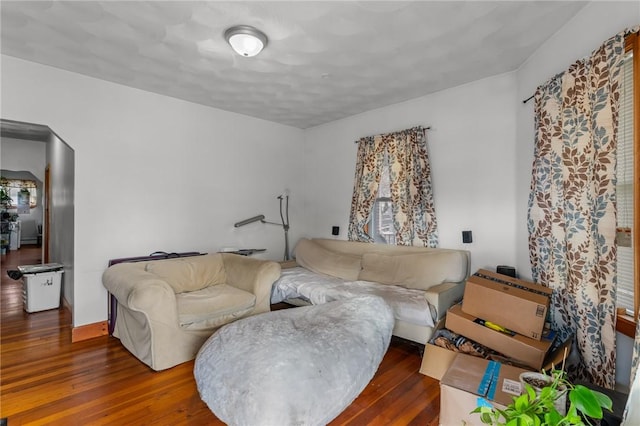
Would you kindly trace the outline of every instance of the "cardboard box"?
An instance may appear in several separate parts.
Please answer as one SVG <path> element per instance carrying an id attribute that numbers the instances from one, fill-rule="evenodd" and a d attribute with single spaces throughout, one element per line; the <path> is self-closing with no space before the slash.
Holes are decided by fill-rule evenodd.
<path id="1" fill-rule="evenodd" d="M 458 351 L 452 350 L 430 343 L 442 328 L 443 330 L 445 323 L 445 317 L 436 323 L 430 341 L 425 344 L 425 348 L 419 372 L 440 381 L 442 377 L 451 365 L 457 354 L 463 353 Z M 506 359 L 505 363 L 512 363 L 513 360 Z M 474 356 L 470 354 L 465 355 Z"/>
<path id="2" fill-rule="evenodd" d="M 543 366 L 545 359 L 547 353 L 551 347 L 553 342 L 548 340 L 542 340 L 540 341 L 517 334 L 511 335 L 497 331 L 475 322 L 477 318 L 462 311 L 462 307 L 458 304 L 449 309 L 447 312 L 445 325 L 447 329 L 473 340 L 523 364 L 532 368 L 538 370 Z"/>
<path id="3" fill-rule="evenodd" d="M 452 351 L 427 342 L 425 345 L 423 356 L 419 373 L 426 375 L 435 379 L 440 380 L 449 367 L 458 352 Z M 436 333 L 436 332 L 444 327 L 445 319 L 443 318 L 437 322 L 434 328 L 432 338 Z"/>
<path id="4" fill-rule="evenodd" d="M 513 397 L 520 395 L 521 389 L 519 375 L 526 370 L 463 354 L 458 354 L 441 380 L 441 397 L 439 421 L 441 425 L 481 424 L 480 414 L 469 414 L 480 405 L 490 405 L 502 409 L 513 401 Z"/>
<path id="5" fill-rule="evenodd" d="M 434 345 L 430 343 L 426 343 L 422 360 L 421 367 L 419 371 L 421 374 L 426 375 L 435 379 L 440 380 L 449 368 L 458 353 L 445 348 Z"/>
<path id="6" fill-rule="evenodd" d="M 499 325 L 512 331 L 537 340 L 541 340 L 549 305 L 549 299 L 552 292 L 550 288 L 489 271 L 481 269 L 467 280 L 465 288 L 462 309 L 465 313 Z"/>

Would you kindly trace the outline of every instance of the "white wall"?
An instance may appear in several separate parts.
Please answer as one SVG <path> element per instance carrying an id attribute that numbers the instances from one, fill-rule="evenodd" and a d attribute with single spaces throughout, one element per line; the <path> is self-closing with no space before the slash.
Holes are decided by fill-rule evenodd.
<path id="1" fill-rule="evenodd" d="M 1 155 L 0 168 L 16 171 L 29 171 L 38 179 L 44 183 L 44 176 L 46 152 L 46 143 L 38 141 L 22 140 L 2 137 L 0 142 L 1 150 Z"/>
<path id="2" fill-rule="evenodd" d="M 537 87 L 552 77 L 568 68 L 575 61 L 588 55 L 606 40 L 624 29 L 640 24 L 640 2 L 592 2 L 587 5 L 553 36 L 537 50 L 517 72 L 517 94 L 519 100 L 524 100 L 534 93 Z M 522 277 L 531 278 L 531 273 L 528 250 L 528 234 L 526 225 L 528 196 L 533 158 L 534 137 L 533 100 L 524 105 L 520 102 L 516 108 L 517 115 L 516 160 L 516 227 L 517 266 Z M 617 338 L 618 343 L 616 369 L 618 373 L 616 379 L 622 386 L 628 386 L 632 347 L 628 342 L 628 338 L 618 333 Z"/>
<path id="3" fill-rule="evenodd" d="M 303 152 L 303 134 L 301 130 L 138 90 L 2 55 L 2 118 L 48 125 L 75 151 L 74 268 L 74 327 L 107 319 L 107 295 L 101 283 L 101 276 L 110 258 L 147 254 L 157 250 L 214 252 L 225 246 L 267 248 L 264 258 L 281 259 L 283 249 L 282 230 L 274 226 L 256 224 L 234 229 L 233 222 L 261 213 L 274 220 L 278 218 L 277 195 L 287 188 L 291 190 L 291 237 L 294 242 L 300 229 L 302 185 L 299 178 Z"/>
<path id="4" fill-rule="evenodd" d="M 305 224 L 304 228 L 308 236 L 330 238 L 332 224 L 340 226 L 340 239 L 346 239 L 355 167 L 356 140 L 364 136 L 400 130 L 418 125 L 432 126 L 427 132 L 428 146 L 432 171 L 432 180 L 441 247 L 471 250 L 472 269 L 485 268 L 495 269 L 498 264 L 514 265 L 515 259 L 515 154 L 515 124 L 516 82 L 514 73 L 507 73 L 330 123 L 307 130 L 305 140 L 306 175 Z M 462 244 L 461 230 L 473 230 L 473 244 Z"/>

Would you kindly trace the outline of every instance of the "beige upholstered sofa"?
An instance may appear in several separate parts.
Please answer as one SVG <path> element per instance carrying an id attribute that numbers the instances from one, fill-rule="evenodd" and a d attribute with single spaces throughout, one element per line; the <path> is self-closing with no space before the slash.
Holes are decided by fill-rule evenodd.
<path id="1" fill-rule="evenodd" d="M 110 267 L 103 273 L 103 284 L 117 300 L 118 310 L 114 334 L 131 353 L 155 370 L 163 370 L 194 358 L 204 341 L 219 327 L 240 318 L 269 311 L 271 286 L 280 274 L 280 265 L 275 262 L 254 259 L 233 254 L 217 253 L 202 256 L 119 264 Z"/>
<path id="2" fill-rule="evenodd" d="M 296 264 L 292 265 L 295 269 L 284 269 L 281 279 L 276 282 L 272 296 L 272 303 L 282 300 L 298 305 L 323 302 L 363 293 L 379 295 L 389 303 L 394 310 L 396 319 L 393 334 L 422 344 L 427 342 L 433 331 L 433 324 L 444 317 L 447 309 L 462 298 L 465 282 L 469 275 L 470 255 L 468 251 L 447 249 L 400 246 L 322 239 L 300 239 L 295 248 Z"/>

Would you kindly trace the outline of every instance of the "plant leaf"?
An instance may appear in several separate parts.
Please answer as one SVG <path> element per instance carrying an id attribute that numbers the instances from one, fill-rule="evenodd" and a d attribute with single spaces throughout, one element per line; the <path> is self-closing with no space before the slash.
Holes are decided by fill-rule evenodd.
<path id="1" fill-rule="evenodd" d="M 536 393 L 532 386 L 529 385 L 525 383 L 525 386 L 526 392 L 528 395 L 530 401 L 534 401 L 536 398 Z"/>
<path id="2" fill-rule="evenodd" d="M 519 424 L 526 426 L 535 426 L 535 423 L 534 418 L 526 414 L 522 414 L 519 418 L 520 422 Z"/>
<path id="3" fill-rule="evenodd" d="M 581 385 L 576 385 L 576 387 L 570 391 L 569 396 L 571 403 L 574 404 L 577 410 L 592 418 L 601 419 L 603 415 L 602 409 L 598 400 L 594 395 L 593 391 Z"/>
<path id="4" fill-rule="evenodd" d="M 515 415 L 515 416 L 508 418 L 508 421 L 503 425 L 506 426 L 534 426 L 529 423 L 529 420 L 526 415 L 520 414 Z"/>
<path id="5" fill-rule="evenodd" d="M 524 412 L 529 405 L 528 401 L 527 394 L 524 394 L 517 398 L 516 399 L 514 404 L 517 412 Z"/>
<path id="6" fill-rule="evenodd" d="M 492 425 L 493 423 L 493 419 L 490 413 L 485 412 L 483 413 L 482 413 L 480 417 L 482 422 L 485 424 Z"/>
<path id="7" fill-rule="evenodd" d="M 600 406 L 607 409 L 607 410 L 612 411 L 612 400 L 606 395 L 600 392 L 592 390 L 592 391 Z"/>
<path id="8" fill-rule="evenodd" d="M 554 409 L 548 412 L 544 415 L 545 423 L 545 424 L 552 425 L 556 425 L 562 420 L 562 416 L 558 413 L 558 411 Z"/>

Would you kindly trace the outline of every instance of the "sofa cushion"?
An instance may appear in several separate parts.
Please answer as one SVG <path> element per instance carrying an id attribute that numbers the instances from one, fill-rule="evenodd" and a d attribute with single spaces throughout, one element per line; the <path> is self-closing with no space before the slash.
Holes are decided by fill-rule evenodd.
<path id="1" fill-rule="evenodd" d="M 176 295 L 179 321 L 181 327 L 185 329 L 196 330 L 215 328 L 239 318 L 254 308 L 256 299 L 255 295 L 225 284 L 213 285 L 197 291 L 180 293 Z"/>
<path id="2" fill-rule="evenodd" d="M 210 285 L 221 284 L 226 282 L 226 276 L 222 259 L 221 254 L 211 254 L 203 256 L 154 261 L 147 263 L 145 267 L 146 271 L 151 273 L 164 280 L 173 288 L 176 293 L 186 292 L 199 290 Z"/>
<path id="3" fill-rule="evenodd" d="M 295 248 L 296 262 L 300 265 L 312 271 L 349 280 L 357 280 L 361 267 L 361 260 L 360 256 L 344 254 L 340 254 L 324 248 L 312 241 L 307 239 L 301 239 Z"/>
<path id="4" fill-rule="evenodd" d="M 467 260 L 464 253 L 456 251 L 433 252 L 395 255 L 388 255 L 376 253 L 365 253 L 362 257 L 362 269 L 357 279 L 401 286 L 408 288 L 426 290 L 433 286 L 447 282 L 460 282 L 466 278 L 467 266 Z"/>

